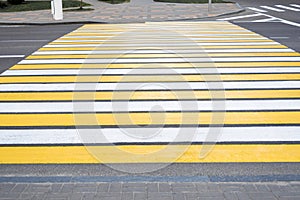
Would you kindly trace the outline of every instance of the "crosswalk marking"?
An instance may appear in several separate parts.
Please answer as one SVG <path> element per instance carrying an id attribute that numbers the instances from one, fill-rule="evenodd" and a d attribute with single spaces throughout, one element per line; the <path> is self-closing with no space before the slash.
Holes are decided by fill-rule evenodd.
<path id="1" fill-rule="evenodd" d="M 280 9 L 269 6 L 259 6 L 265 9 L 267 9 L 278 12 L 285 12 L 285 10 Z"/>
<path id="2" fill-rule="evenodd" d="M 298 9 L 286 6 L 282 5 L 274 5 L 277 7 L 289 10 L 294 11 L 298 11 L 296 12 L 300 11 L 300 9 Z"/>
<path id="3" fill-rule="evenodd" d="M 167 91 L 136 91 L 132 92 L 124 91 L 115 91 L 113 92 L 109 91 L 87 92 L 76 92 L 77 101 L 87 101 L 92 99 L 97 102 L 100 101 L 123 101 L 128 100 L 129 95 L 131 101 L 159 100 L 192 100 L 190 99 L 203 100 L 213 99 L 215 98 L 212 93 L 206 90 L 196 90 L 192 92 L 183 90 L 177 90 L 175 96 L 173 92 Z M 18 92 L 0 92 L 0 102 L 57 102 L 62 101 L 66 102 L 74 100 L 73 94 L 75 93 L 62 91 L 62 92 L 57 91 L 49 92 L 25 92 L 22 91 Z M 300 95 L 299 90 L 289 89 L 283 89 L 285 90 L 278 89 L 274 90 L 268 89 L 264 89 L 258 90 L 252 89 L 250 90 L 228 90 L 224 91 L 224 95 L 228 100 L 241 99 L 300 99 Z M 217 91 L 213 92 L 222 94 L 223 92 Z M 219 96 L 217 99 L 221 99 Z"/>
<path id="4" fill-rule="evenodd" d="M 257 8 L 251 7 L 247 7 L 248 9 L 258 12 L 267 12 L 267 11 Z"/>
<path id="5" fill-rule="evenodd" d="M 50 164 L 61 163 L 134 163 L 204 162 L 299 162 L 300 94 L 300 54 L 279 43 L 227 22 L 214 22 L 177 22 L 132 24 L 96 24 L 86 25 L 46 45 L 2 74 L 0 78 L 0 164 L 38 163 Z M 200 151 L 207 139 L 207 135 L 210 130 L 216 131 L 224 125 L 223 132 L 218 139 L 213 151 L 203 159 L 199 158 Z M 100 135 L 84 138 L 101 130 L 104 138 Z M 214 107 L 224 101 L 225 107 Z M 184 135 L 177 134 L 181 129 L 185 130 Z M 77 131 L 86 131 L 83 135 Z M 162 108 L 156 111 L 155 106 Z"/>
<path id="6" fill-rule="evenodd" d="M 294 7 L 300 8 L 300 5 L 296 4 L 289 4 Z"/>

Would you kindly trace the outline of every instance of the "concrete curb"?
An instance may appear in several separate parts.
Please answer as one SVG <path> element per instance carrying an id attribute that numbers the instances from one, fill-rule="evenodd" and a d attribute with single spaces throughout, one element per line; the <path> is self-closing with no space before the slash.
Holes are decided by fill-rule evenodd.
<path id="1" fill-rule="evenodd" d="M 43 25 L 58 25 L 77 24 L 88 24 L 86 23 L 93 24 L 111 24 L 124 23 L 122 24 L 131 23 L 142 23 L 149 22 L 151 21 L 136 22 L 110 22 L 92 21 L 73 21 L 59 22 L 61 21 L 55 22 L 34 22 L 30 23 L 26 22 L 4 22 L 0 21 L 0 25 Z M 199 18 L 190 18 L 182 19 L 166 20 L 162 20 L 152 21 L 151 22 L 176 21 L 187 21 L 205 19 L 209 19 L 217 17 L 225 16 L 235 14 L 237 14 L 245 11 L 245 9 L 241 7 L 238 3 L 233 2 L 231 3 L 235 3 L 236 6 L 240 8 L 239 10 L 231 12 L 227 12 L 220 14 L 212 16 L 203 17 Z"/>

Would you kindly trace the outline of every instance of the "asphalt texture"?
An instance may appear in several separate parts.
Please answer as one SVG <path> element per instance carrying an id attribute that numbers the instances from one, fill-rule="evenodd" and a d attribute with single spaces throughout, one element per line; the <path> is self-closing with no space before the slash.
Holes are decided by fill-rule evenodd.
<path id="1" fill-rule="evenodd" d="M 62 36 L 67 33 L 81 26 L 79 23 L 74 25 L 45 25 L 40 26 L 16 25 L 0 25 L 0 68 L 0 73 L 1 73 L 17 63 L 41 47 L 57 38 Z M 10 57 L 12 58 L 5 57 L 1 57 L 2 56 L 6 56 L 9 55 L 24 55 L 24 57 Z"/>
<path id="2" fill-rule="evenodd" d="M 0 165 L 0 176 L 110 176 L 114 177 L 127 176 L 146 176 L 150 177 L 181 176 L 217 176 L 221 177 L 236 176 L 266 176 L 289 175 L 296 176 L 300 175 L 300 163 L 218 163 L 202 164 L 190 163 L 188 164 L 171 164 L 153 172 L 138 174 L 130 174 L 121 171 L 128 171 L 125 169 L 135 167 L 141 169 L 141 171 L 147 171 L 147 169 L 151 169 L 153 164 L 119 164 L 114 165 L 92 164 L 88 165 L 84 164 L 50 165 Z M 0 55 L 11 55 L 21 54 L 27 56 L 42 46 L 59 37 L 77 28 L 80 24 L 76 25 L 58 25 L 36 26 L 20 26 L 0 27 Z M 279 23 L 235 23 L 241 26 L 262 35 L 266 36 L 287 46 L 299 52 L 300 48 L 299 28 Z M 0 58 L 1 66 L 1 72 L 7 69 L 15 64 L 23 58 Z M 284 39 L 276 38 L 277 37 L 289 37 Z"/>

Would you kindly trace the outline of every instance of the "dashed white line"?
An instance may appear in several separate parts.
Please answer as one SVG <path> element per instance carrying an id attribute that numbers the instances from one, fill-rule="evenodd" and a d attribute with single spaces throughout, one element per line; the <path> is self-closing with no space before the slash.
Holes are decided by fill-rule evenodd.
<path id="1" fill-rule="evenodd" d="M 291 4 L 289 5 L 295 7 L 300 8 L 300 5 L 296 4 Z"/>
<path id="2" fill-rule="evenodd" d="M 268 6 L 259 6 L 265 9 L 267 9 L 278 12 L 285 12 L 285 10 L 280 9 Z"/>
<path id="3" fill-rule="evenodd" d="M 26 55 L 0 55 L 0 58 L 22 58 Z"/>
<path id="4" fill-rule="evenodd" d="M 247 8 L 256 12 L 267 12 L 267 11 L 260 9 L 252 7 L 247 7 Z"/>
<path id="5" fill-rule="evenodd" d="M 247 15 L 239 16 L 231 17 L 227 18 L 219 19 L 218 20 L 226 21 L 238 19 L 246 18 L 250 17 L 261 16 L 261 14 L 260 13 L 256 13 L 256 14 Z"/>
<path id="6" fill-rule="evenodd" d="M 282 5 L 274 5 L 277 7 L 289 10 L 294 11 L 298 11 L 296 12 L 300 11 L 300 9 L 298 9 L 286 6 Z"/>

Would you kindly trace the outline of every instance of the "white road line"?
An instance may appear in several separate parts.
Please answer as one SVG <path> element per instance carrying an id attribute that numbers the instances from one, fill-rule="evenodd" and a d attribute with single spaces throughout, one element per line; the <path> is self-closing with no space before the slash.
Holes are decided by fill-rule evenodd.
<path id="1" fill-rule="evenodd" d="M 26 55 L 0 55 L 0 58 L 21 58 L 25 56 Z"/>
<path id="2" fill-rule="evenodd" d="M 272 39 L 289 39 L 289 37 L 269 37 Z"/>
<path id="3" fill-rule="evenodd" d="M 300 9 L 297 9 L 295 8 L 282 5 L 274 5 L 277 7 L 289 10 L 294 11 L 300 11 Z"/>
<path id="4" fill-rule="evenodd" d="M 279 20 L 279 22 L 290 25 L 298 27 L 300 27 L 300 24 L 295 22 L 290 21 L 279 18 L 274 17 L 270 15 L 264 14 L 262 14 L 262 15 L 273 18 Z"/>
<path id="5" fill-rule="evenodd" d="M 93 47 L 97 48 L 95 50 L 98 48 L 105 47 L 133 47 L 138 48 L 142 47 L 144 48 L 159 47 L 164 48 L 178 46 L 184 46 L 189 47 L 191 46 L 196 47 L 197 45 L 204 46 L 214 46 L 225 45 L 229 46 L 242 45 L 275 45 L 280 43 L 274 42 L 227 42 L 222 43 L 216 42 L 218 43 L 211 43 L 209 42 L 205 43 L 201 43 L 192 41 L 188 43 L 164 43 L 158 44 L 160 43 L 144 44 L 129 44 L 131 43 L 125 44 L 100 44 L 102 43 L 96 44 L 67 44 L 63 45 L 53 44 L 45 45 L 44 48 L 50 47 L 51 48 L 56 47 L 54 48 L 61 47 L 66 47 L 70 48 L 75 47 Z"/>
<path id="6" fill-rule="evenodd" d="M 242 52 L 245 53 L 266 52 L 294 52 L 294 50 L 290 49 L 217 49 L 213 50 L 209 49 L 192 49 L 172 50 L 152 50 L 148 49 L 150 50 L 121 50 L 97 51 L 99 50 L 91 51 L 38 51 L 33 53 L 32 55 L 95 55 L 116 54 L 121 54 L 125 53 L 136 54 L 149 54 L 180 53 L 238 53 Z M 279 38 L 283 38 L 283 37 L 277 37 Z M 288 38 L 289 37 L 285 37 L 284 38 Z"/>
<path id="7" fill-rule="evenodd" d="M 260 9 L 252 7 L 248 7 L 246 8 L 256 12 L 267 12 L 267 11 Z"/>
<path id="8" fill-rule="evenodd" d="M 66 112 L 70 113 L 77 112 L 147 112 L 151 112 L 155 106 L 159 106 L 165 111 L 216 111 L 217 108 L 214 108 L 213 102 L 211 100 L 205 101 L 160 101 L 154 100 L 156 101 L 151 101 L 109 102 L 75 102 L 77 103 L 69 102 L 55 102 L 13 103 L 0 103 L 0 113 L 57 113 Z M 233 111 L 244 110 L 250 111 L 257 110 L 300 110 L 300 100 L 228 100 L 224 100 L 224 104 L 226 104 L 225 110 L 235 110 Z M 94 106 L 87 106 L 92 105 Z"/>
<path id="9" fill-rule="evenodd" d="M 41 75 L 48 75 L 46 76 L 57 75 L 100 75 L 111 74 L 115 75 L 138 74 L 163 74 L 161 75 L 168 74 L 201 74 L 224 73 L 242 74 L 249 73 L 300 73 L 300 67 L 281 67 L 253 68 L 192 68 L 192 65 L 191 68 L 183 68 L 185 69 L 178 68 L 174 68 L 144 69 L 146 68 L 141 69 L 137 68 L 138 69 L 71 69 L 49 70 L 38 69 L 36 70 L 8 70 L 2 73 L 0 76 L 20 76 Z"/>
<path id="10" fill-rule="evenodd" d="M 261 16 L 261 13 L 257 13 L 255 14 L 247 15 L 239 16 L 231 17 L 227 18 L 219 19 L 218 20 L 226 21 L 239 19 L 251 17 Z"/>
<path id="11" fill-rule="evenodd" d="M 267 22 L 276 21 L 277 19 L 273 17 L 265 19 L 263 19 L 255 20 L 251 22 Z"/>
<path id="12" fill-rule="evenodd" d="M 112 42 L 118 43 L 116 42 L 118 42 L 122 44 L 137 44 L 142 43 L 146 44 L 151 43 L 157 43 L 157 41 L 175 42 L 176 41 L 196 42 L 204 42 L 208 40 L 222 40 L 227 41 L 227 40 L 231 41 L 242 40 L 268 40 L 268 39 L 263 37 L 249 38 L 239 37 L 241 38 L 235 37 L 225 38 L 221 37 L 219 38 L 192 38 L 172 39 L 151 39 L 147 40 L 143 39 L 139 40 L 140 39 L 133 39 L 129 41 L 125 39 L 123 40 L 117 40 L 113 39 L 109 40 L 103 39 L 105 40 L 67 40 L 61 39 L 53 41 L 52 44 L 57 43 L 62 43 L 60 42 L 67 43 L 75 43 L 88 42 L 101 43 L 108 44 Z"/>
<path id="13" fill-rule="evenodd" d="M 291 4 L 289 5 L 295 7 L 300 8 L 300 5 L 296 4 Z"/>
<path id="14" fill-rule="evenodd" d="M 184 63 L 205 62 L 255 62 L 259 61 L 264 62 L 274 62 L 278 61 L 287 62 L 296 62 L 300 61 L 300 57 L 229 57 L 219 58 L 215 57 L 191 58 L 182 58 L 181 59 L 179 55 L 178 58 L 134 58 L 130 59 L 125 58 L 103 59 L 49 59 L 23 60 L 18 63 L 21 64 L 91 64 L 89 63 L 96 64 L 100 64 L 123 63 L 165 63 Z"/>
<path id="15" fill-rule="evenodd" d="M 278 12 L 285 12 L 285 10 L 280 9 L 268 6 L 259 6 L 265 9 L 267 9 Z"/>
<path id="16" fill-rule="evenodd" d="M 191 38 L 195 38 L 203 36 L 257 36 L 257 35 L 248 31 L 248 33 L 240 34 L 236 33 L 232 34 L 233 33 L 220 33 L 222 32 L 217 33 L 203 34 L 205 33 L 193 34 L 184 34 L 185 37 Z M 90 35 L 92 36 L 86 35 L 67 35 L 60 38 L 107 38 L 107 36 L 98 36 Z M 150 38 L 164 38 L 168 39 L 173 38 L 178 38 L 178 34 L 177 36 L 166 36 L 168 37 L 160 36 L 154 36 Z M 148 38 L 140 37 L 136 36 L 135 38 L 143 39 L 147 39 Z M 118 39 L 122 39 L 120 38 L 115 38 Z"/>
<path id="17" fill-rule="evenodd" d="M 216 82 L 218 83 L 213 82 L 209 83 L 205 82 L 171 82 L 155 83 L 151 82 L 147 83 L 55 83 L 47 84 L 43 83 L 29 84 L 0 84 L 0 91 L 10 92 L 11 91 L 93 91 L 97 90 L 101 91 L 130 90 L 137 90 L 138 87 L 140 91 L 155 90 L 159 91 L 168 89 L 171 90 L 187 90 L 194 89 L 192 90 L 203 89 L 255 89 L 294 89 L 300 87 L 300 81 L 245 81 L 243 82 Z"/>
<path id="18" fill-rule="evenodd" d="M 0 42 L 4 43 L 9 42 L 7 43 L 12 42 L 49 42 L 49 40 L 0 40 Z"/>
<path id="19" fill-rule="evenodd" d="M 93 129 L 79 129 L 82 131 L 93 133 L 99 133 L 97 134 L 91 134 L 91 137 L 80 136 L 77 129 L 46 129 L 4 130 L 0 130 L 0 144 L 61 144 L 92 143 L 116 143 L 121 142 L 132 143 L 175 142 L 201 142 L 206 141 L 206 137 L 208 132 L 219 128 L 210 127 L 210 128 L 201 127 L 197 128 L 183 127 L 178 128 L 121 128 L 123 129 L 115 128 L 111 128 L 101 129 L 101 131 Z M 273 127 L 264 127 L 254 126 L 252 127 L 223 127 L 220 135 L 217 141 L 220 142 L 261 142 L 266 141 L 270 142 L 283 141 L 291 142 L 300 141 L 300 127 L 295 126 Z M 180 136 L 184 133 L 184 137 Z"/>

